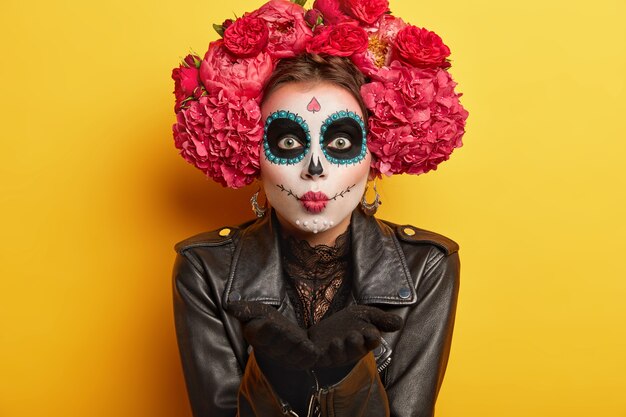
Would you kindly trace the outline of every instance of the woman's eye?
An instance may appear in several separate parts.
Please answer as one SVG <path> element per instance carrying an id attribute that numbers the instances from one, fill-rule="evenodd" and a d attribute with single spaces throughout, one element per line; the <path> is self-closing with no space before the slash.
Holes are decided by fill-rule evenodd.
<path id="1" fill-rule="evenodd" d="M 344 137 L 337 137 L 327 144 L 327 147 L 337 150 L 347 150 L 351 148 L 352 144 L 350 140 L 348 138 Z"/>
<path id="2" fill-rule="evenodd" d="M 297 149 L 303 147 L 303 146 L 298 140 L 293 137 L 289 136 L 288 136 L 279 140 L 277 144 L 278 148 L 288 150 Z"/>

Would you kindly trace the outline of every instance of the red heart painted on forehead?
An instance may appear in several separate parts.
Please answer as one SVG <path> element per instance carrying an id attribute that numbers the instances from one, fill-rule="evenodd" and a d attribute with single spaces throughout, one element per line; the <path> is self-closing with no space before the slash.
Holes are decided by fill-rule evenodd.
<path id="1" fill-rule="evenodd" d="M 314 97 L 313 97 L 307 106 L 307 110 L 313 113 L 314 113 L 321 110 L 321 106 L 317 99 Z"/>

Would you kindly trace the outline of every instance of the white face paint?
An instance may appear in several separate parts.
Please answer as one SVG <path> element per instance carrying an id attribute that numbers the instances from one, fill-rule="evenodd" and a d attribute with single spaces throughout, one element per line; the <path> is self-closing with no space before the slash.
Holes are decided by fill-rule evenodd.
<path id="1" fill-rule="evenodd" d="M 272 92 L 265 100 L 261 107 L 263 117 L 266 122 L 264 143 L 260 159 L 261 180 L 268 200 L 283 222 L 288 222 L 292 227 L 307 233 L 315 233 L 328 231 L 340 225 L 347 226 L 351 213 L 359 203 L 367 182 L 371 157 L 366 145 L 362 113 L 356 99 L 346 90 L 334 84 L 322 83 L 313 85 L 304 83 L 287 83 Z"/>

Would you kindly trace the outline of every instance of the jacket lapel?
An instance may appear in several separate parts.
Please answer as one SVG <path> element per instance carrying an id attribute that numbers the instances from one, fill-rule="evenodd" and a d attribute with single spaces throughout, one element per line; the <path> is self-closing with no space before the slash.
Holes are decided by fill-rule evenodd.
<path id="1" fill-rule="evenodd" d="M 357 208 L 353 213 L 351 221 L 351 230 L 353 261 L 353 294 L 358 304 L 389 304 L 400 305 L 413 304 L 416 300 L 415 288 L 403 252 L 392 228 L 372 216 L 367 216 Z"/>
<path id="2" fill-rule="evenodd" d="M 413 282 L 402 251 L 393 231 L 390 227 L 373 217 L 367 216 L 357 209 L 352 212 L 351 225 L 351 236 L 353 260 L 353 299 L 359 304 L 386 304 L 401 305 L 414 304 L 416 297 Z M 242 300 L 263 302 L 281 307 L 280 310 L 291 308 L 286 301 L 286 291 L 281 262 L 279 236 L 275 214 L 272 209 L 269 214 L 245 229 L 242 233 L 234 254 L 231 270 L 223 299 L 224 307 L 231 301 Z"/>

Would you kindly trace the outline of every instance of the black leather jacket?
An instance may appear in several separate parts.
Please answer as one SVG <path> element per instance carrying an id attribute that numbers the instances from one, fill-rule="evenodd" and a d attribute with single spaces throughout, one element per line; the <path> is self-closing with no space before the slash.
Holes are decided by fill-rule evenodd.
<path id="1" fill-rule="evenodd" d="M 411 226 L 396 225 L 367 216 L 357 209 L 353 213 L 350 226 L 353 258 L 353 294 L 349 304 L 369 304 L 402 316 L 404 328 L 394 333 L 384 333 L 381 346 L 374 351 L 375 364 L 388 399 L 391 417 L 432 416 L 437 395 L 444 376 L 450 349 L 459 284 L 458 244 L 443 236 Z M 276 226 L 270 214 L 260 220 L 197 235 L 178 243 L 175 248 L 178 253 L 173 272 L 174 310 L 178 343 L 190 401 L 194 417 L 232 417 L 237 415 L 239 389 L 250 353 L 238 321 L 224 310 L 230 300 L 259 301 L 273 305 L 295 322 L 296 316 L 285 288 Z M 339 394 L 351 391 L 337 387 L 334 398 L 331 394 L 326 400 L 335 403 L 350 401 Z M 335 411 L 333 415 L 355 417 L 348 412 Z"/>

